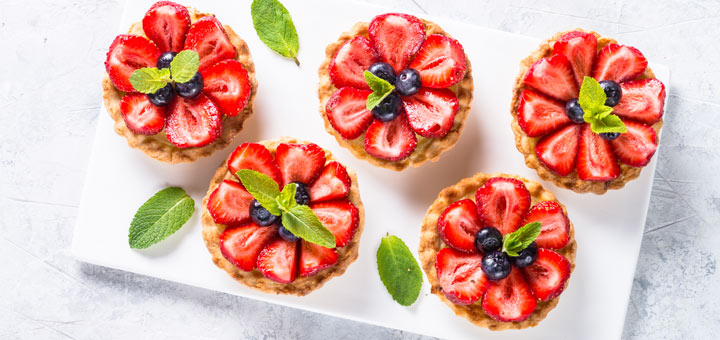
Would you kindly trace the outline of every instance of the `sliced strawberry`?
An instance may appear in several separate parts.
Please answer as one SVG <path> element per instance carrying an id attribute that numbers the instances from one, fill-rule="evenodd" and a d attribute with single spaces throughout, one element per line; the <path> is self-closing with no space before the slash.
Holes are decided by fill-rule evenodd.
<path id="1" fill-rule="evenodd" d="M 230 116 L 234 116 L 240 113 L 245 107 L 252 91 L 248 73 L 239 61 L 232 59 L 219 62 L 202 70 L 201 73 L 203 80 L 203 93 L 215 102 L 221 113 Z"/>
<path id="2" fill-rule="evenodd" d="M 495 177 L 490 179 L 476 191 L 476 202 L 479 216 L 484 226 L 492 226 L 498 228 L 503 235 L 509 234 L 519 228 L 530 207 L 531 201 L 530 194 L 523 182 L 516 179 L 510 178 Z"/>
<path id="3" fill-rule="evenodd" d="M 578 31 L 573 31 L 565 34 L 558 39 L 553 46 L 553 55 L 560 54 L 566 56 L 571 63 L 578 86 L 582 84 L 584 77 L 591 74 L 594 62 L 597 52 L 597 39 L 594 34 Z"/>
<path id="4" fill-rule="evenodd" d="M 334 160 L 326 165 L 319 176 L 309 188 L 309 193 L 312 201 L 316 202 L 347 198 L 351 184 L 351 180 L 345 167 Z"/>
<path id="5" fill-rule="evenodd" d="M 542 201 L 533 207 L 529 212 L 524 223 L 539 222 L 542 224 L 541 234 L 535 240 L 538 247 L 543 248 L 561 249 L 567 245 L 569 241 L 569 232 L 570 226 L 569 221 L 561 206 L 556 201 Z"/>
<path id="6" fill-rule="evenodd" d="M 237 182 L 229 180 L 223 180 L 211 194 L 208 199 L 207 208 L 211 215 L 215 223 L 233 225 L 247 222 L 250 220 L 249 209 L 253 198 L 251 194 L 247 192 L 241 184 Z"/>
<path id="7" fill-rule="evenodd" d="M 191 24 L 191 20 L 188 11 L 186 7 L 176 3 L 168 1 L 158 1 L 147 11 L 142 21 L 143 30 L 146 36 L 154 42 L 162 52 L 172 51 L 179 52 L 183 49 L 186 34 Z"/>
<path id="8" fill-rule="evenodd" d="M 105 68 L 112 83 L 118 90 L 128 92 L 136 92 L 129 80 L 130 77 L 134 71 L 140 68 L 155 67 L 157 59 L 161 53 L 159 49 L 149 40 L 143 37 L 134 35 L 121 34 L 117 36 L 111 45 L 107 54 L 105 64 Z"/>
<path id="9" fill-rule="evenodd" d="M 621 83 L 622 95 L 619 103 L 613 107 L 613 113 L 625 118 L 633 119 L 646 124 L 653 124 L 661 119 L 664 111 L 665 88 L 662 82 L 654 78 L 649 79 L 635 80 Z"/>
<path id="10" fill-rule="evenodd" d="M 336 240 L 336 247 L 344 247 L 354 236 L 359 224 L 359 211 L 350 201 L 333 201 L 331 202 L 312 203 L 310 207 L 324 226 L 332 232 Z"/>
<path id="11" fill-rule="evenodd" d="M 437 138 L 444 137 L 452 127 L 455 115 L 458 112 L 459 104 L 456 94 L 448 89 L 439 89 L 421 88 L 415 95 L 402 98 L 403 105 L 411 127 L 419 135 L 430 138 Z"/>
<path id="12" fill-rule="evenodd" d="M 618 159 L 625 164 L 632 166 L 641 167 L 647 165 L 650 161 L 656 150 L 658 145 L 656 132 L 653 128 L 647 125 L 629 120 L 623 120 L 627 129 L 627 133 L 622 133 L 618 138 L 610 142 Z"/>
<path id="13" fill-rule="evenodd" d="M 277 237 L 277 227 L 262 227 L 252 223 L 235 227 L 231 227 L 224 230 L 220 237 L 220 250 L 224 257 L 239 268 L 245 271 L 252 271 L 255 267 L 258 256 L 268 243 Z"/>
<path id="14" fill-rule="evenodd" d="M 230 172 L 234 175 L 240 170 L 247 169 L 260 172 L 270 177 L 280 185 L 282 182 L 282 176 L 273 156 L 263 145 L 255 143 L 244 143 L 237 147 L 229 157 L 227 166 Z"/>
<path id="15" fill-rule="evenodd" d="M 120 105 L 120 110 L 125 123 L 129 130 L 136 134 L 150 135 L 154 135 L 160 132 L 165 126 L 166 108 L 153 105 L 149 100 L 145 94 L 135 93 L 131 93 L 122 97 Z"/>
<path id="16" fill-rule="evenodd" d="M 205 16 L 200 19 L 190 26 L 185 42 L 184 49 L 188 49 L 196 51 L 199 55 L 200 59 L 200 70 L 213 65 L 218 62 L 228 59 L 234 59 L 237 54 L 235 48 L 229 39 L 221 23 L 213 16 Z"/>
<path id="17" fill-rule="evenodd" d="M 314 181 L 324 168 L 326 160 L 324 150 L 315 144 L 295 144 L 281 143 L 276 149 L 276 161 L 282 175 L 284 184 L 296 181 L 308 185 Z"/>
<path id="18" fill-rule="evenodd" d="M 378 61 L 378 57 L 369 39 L 362 36 L 357 36 L 343 44 L 331 61 L 329 67 L 329 74 L 331 81 L 336 88 L 351 87 L 362 89 L 369 89 L 364 77 L 364 71 L 368 70 L 371 65 Z"/>
<path id="19" fill-rule="evenodd" d="M 264 276 L 269 279 L 281 283 L 290 283 L 294 281 L 297 275 L 297 263 L 296 258 L 298 251 L 298 241 L 290 242 L 281 238 L 277 238 L 268 244 L 260 253 L 257 258 L 257 269 L 261 271 Z"/>
<path id="20" fill-rule="evenodd" d="M 597 81 L 612 80 L 619 83 L 624 81 L 633 79 L 642 74 L 647 67 L 648 63 L 643 54 L 637 49 L 633 47 L 615 44 L 607 44 L 598 53 L 597 59 L 593 71 L 593 76 Z"/>
<path id="21" fill-rule="evenodd" d="M 217 107 L 207 96 L 201 94 L 194 99 L 186 99 L 178 96 L 169 106 L 169 114 L 167 118 L 166 132 L 168 141 L 177 146 L 182 148 L 189 147 L 197 147 L 204 146 L 216 140 L 221 134 L 222 124 L 221 115 Z"/>
<path id="22" fill-rule="evenodd" d="M 320 271 L 334 265 L 338 259 L 337 251 L 333 248 L 327 248 L 302 240 L 300 244 L 299 267 L 300 276 L 304 276 L 305 277 L 314 275 Z"/>
<path id="23" fill-rule="evenodd" d="M 395 13 L 388 13 L 382 15 L 376 16 L 370 23 L 368 27 L 370 40 L 378 53 L 381 61 L 385 62 L 391 65 L 397 73 L 405 69 L 413 56 L 419 50 L 425 39 L 425 28 L 423 23 L 417 18 L 411 15 Z"/>
<path id="24" fill-rule="evenodd" d="M 390 122 L 383 122 L 375 119 L 368 129 L 365 135 L 365 149 L 368 154 L 381 159 L 392 161 L 398 161 L 407 158 L 414 150 L 417 145 L 417 138 L 414 133 L 409 124 L 406 115 L 402 114 Z"/>
<path id="25" fill-rule="evenodd" d="M 486 278 L 481 268 L 481 264 L 482 256 L 478 254 L 469 254 L 457 251 L 451 248 L 443 248 L 437 253 L 435 261 L 435 266 L 440 287 L 444 295 L 452 302 L 456 304 L 470 304 L 479 300 L 486 291 L 489 282 Z"/>
<path id="26" fill-rule="evenodd" d="M 463 47 L 457 40 L 440 34 L 434 34 L 426 37 L 422 46 L 408 67 L 417 70 L 420 75 L 422 86 L 434 88 L 447 88 L 457 83 L 463 79 L 467 68 L 465 54 Z"/>
<path id="27" fill-rule="evenodd" d="M 536 89 L 544 94 L 565 102 L 571 99 L 578 97 L 579 89 L 570 61 L 563 55 L 554 55 L 550 57 L 543 58 L 534 63 L 527 72 L 523 81 L 525 85 L 532 87 Z"/>
<path id="28" fill-rule="evenodd" d="M 564 289 L 571 272 L 571 266 L 568 260 L 560 254 L 552 250 L 540 248 L 538 251 L 537 258 L 534 263 L 522 269 L 523 276 L 530 287 L 536 298 L 540 301 L 548 301 L 560 295 Z"/>
<path id="29" fill-rule="evenodd" d="M 535 148 L 535 154 L 544 166 L 560 176 L 565 176 L 570 174 L 576 168 L 576 157 L 578 153 L 579 139 L 580 133 L 582 129 L 582 125 L 572 124 L 560 130 L 544 137 L 538 142 Z"/>
<path id="30" fill-rule="evenodd" d="M 545 135 L 566 125 L 572 123 L 565 112 L 565 105 L 557 100 L 547 97 L 535 91 L 528 89 L 524 89 L 521 95 L 518 110 L 518 124 L 529 137 L 537 137 Z"/>
<path id="31" fill-rule="evenodd" d="M 446 244 L 460 251 L 470 253 L 477 252 L 474 245 L 475 233 L 480 230 L 483 226 L 477 213 L 477 208 L 474 202 L 468 198 L 455 202 L 446 208 L 438 220 L 438 232 Z"/>
<path id="32" fill-rule="evenodd" d="M 518 322 L 527 319 L 535 309 L 537 305 L 536 297 L 528 284 L 524 279 L 520 269 L 513 267 L 508 277 L 499 281 L 494 282 L 490 282 L 482 301 L 482 307 L 485 312 L 494 319 L 503 322 Z"/>
<path id="33" fill-rule="evenodd" d="M 592 181 L 608 181 L 617 178 L 620 174 L 620 169 L 612 149 L 610 142 L 602 138 L 597 134 L 591 131 L 589 124 L 584 124 L 580 137 L 576 167 L 578 176 L 581 180 Z"/>
<path id="34" fill-rule="evenodd" d="M 373 115 L 366 107 L 367 98 L 371 91 L 361 90 L 351 87 L 344 87 L 334 93 L 328 101 L 326 105 L 326 116 L 333 127 L 343 138 L 351 140 L 361 136 L 373 121 Z"/>

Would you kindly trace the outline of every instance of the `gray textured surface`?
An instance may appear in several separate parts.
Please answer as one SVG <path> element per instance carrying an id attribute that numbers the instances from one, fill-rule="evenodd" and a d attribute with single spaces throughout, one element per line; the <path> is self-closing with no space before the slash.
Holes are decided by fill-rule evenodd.
<path id="1" fill-rule="evenodd" d="M 68 252 L 99 105 L 102 60 L 120 19 L 121 1 L 87 0 L 77 2 L 0 0 L 0 132 L 0 339 L 234 339 L 301 338 L 335 339 L 362 338 L 420 339 L 424 337 L 264 303 L 76 262 Z M 653 0 L 581 1 L 495 1 L 371 0 L 378 4 L 447 17 L 507 31 L 543 38 L 572 26 L 593 29 L 640 48 L 650 60 L 670 66 L 672 73 L 664 132 L 646 229 L 627 315 L 623 339 L 709 339 L 720 332 L 720 277 L 716 270 L 720 247 L 720 182 L 715 174 L 720 166 L 720 81 L 719 43 L 720 1 Z"/>

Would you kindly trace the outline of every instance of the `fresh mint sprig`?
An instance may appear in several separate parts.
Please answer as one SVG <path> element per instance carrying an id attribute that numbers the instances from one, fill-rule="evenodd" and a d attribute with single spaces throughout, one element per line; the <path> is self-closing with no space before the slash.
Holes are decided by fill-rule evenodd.
<path id="1" fill-rule="evenodd" d="M 395 86 L 391 84 L 387 81 L 377 76 L 366 70 L 364 73 L 364 77 L 368 85 L 373 92 L 367 97 L 366 104 L 366 108 L 369 112 L 378 105 L 389 95 L 395 90 Z"/>
<path id="2" fill-rule="evenodd" d="M 198 72 L 199 66 L 199 57 L 198 53 L 192 50 L 183 50 L 174 57 L 170 64 L 170 68 L 159 69 L 154 67 L 150 68 L 141 68 L 134 71 L 129 78 L 130 83 L 136 91 L 146 94 L 151 94 L 156 92 L 164 87 L 169 83 L 173 81 L 177 83 L 184 83 L 189 81 Z"/>
<path id="3" fill-rule="evenodd" d="M 419 266 L 409 249 L 401 239 L 392 235 L 388 235 L 382 238 L 381 242 L 376 254 L 377 263 L 379 276 L 387 290 L 395 301 L 404 306 L 409 306 L 415 302 L 419 295 L 422 284 L 422 274 Z"/>
<path id="4" fill-rule="evenodd" d="M 299 47 L 299 39 L 294 24 L 290 15 L 286 8 L 278 0 L 254 0 L 251 5 L 251 14 L 254 27 L 261 41 L 267 45 L 272 50 L 285 57 L 293 59 L 298 67 L 300 64 L 297 55 Z"/>
<path id="5" fill-rule="evenodd" d="M 605 105 L 607 97 L 600 84 L 593 78 L 585 76 L 582 83 L 579 96 L 578 101 L 584 113 L 583 118 L 585 122 L 589 123 L 592 131 L 597 134 L 604 133 L 624 133 L 628 130 L 625 125 L 617 115 L 612 114 L 613 108 Z"/>
<path id="6" fill-rule="evenodd" d="M 511 233 L 504 236 L 503 239 L 503 244 L 502 251 L 506 253 L 510 256 L 519 256 L 519 253 L 530 245 L 540 234 L 542 227 L 541 222 L 531 222 Z"/>

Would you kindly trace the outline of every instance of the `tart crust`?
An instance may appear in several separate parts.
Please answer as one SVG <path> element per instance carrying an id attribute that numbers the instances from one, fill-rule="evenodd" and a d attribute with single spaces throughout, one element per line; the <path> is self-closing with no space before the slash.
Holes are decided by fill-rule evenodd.
<path id="1" fill-rule="evenodd" d="M 235 33 L 230 26 L 223 25 L 229 39 L 235 48 L 237 53 L 235 60 L 239 61 L 247 71 L 251 86 L 251 93 L 246 106 L 240 113 L 234 116 L 222 116 L 222 132 L 218 139 L 208 145 L 201 147 L 178 148 L 167 140 L 164 130 L 157 134 L 151 136 L 136 134 L 128 129 L 122 117 L 120 106 L 121 99 L 126 93 L 114 87 L 106 72 L 102 82 L 103 92 L 103 102 L 114 122 L 114 130 L 119 135 L 125 137 L 129 146 L 141 150 L 147 155 L 158 160 L 169 163 L 192 162 L 199 158 L 209 156 L 216 151 L 225 147 L 231 143 L 237 133 L 242 129 L 244 121 L 253 113 L 253 101 L 257 91 L 257 82 L 255 76 L 255 69 L 247 43 Z M 133 23 L 127 33 L 146 37 L 143 31 L 141 22 Z M 192 23 L 209 14 L 199 12 L 193 8 L 187 7 Z"/>
<path id="2" fill-rule="evenodd" d="M 201 220 L 203 238 L 215 264 L 226 272 L 233 278 L 249 287 L 268 293 L 285 294 L 303 296 L 319 288 L 326 282 L 332 278 L 343 274 L 351 263 L 357 259 L 361 235 L 364 227 L 364 207 L 361 200 L 356 173 L 352 169 L 345 167 L 351 180 L 351 185 L 348 200 L 355 205 L 359 213 L 359 222 L 357 230 L 353 238 L 343 247 L 337 248 L 338 260 L 336 264 L 309 277 L 298 276 L 292 283 L 284 284 L 276 282 L 264 277 L 260 271 L 256 270 L 248 272 L 242 270 L 235 266 L 222 255 L 220 248 L 220 236 L 227 226 L 215 223 L 206 206 L 210 195 L 223 180 L 236 178 L 228 171 L 226 159 L 220 166 L 211 180 L 210 185 L 202 204 L 202 215 Z M 290 137 L 282 137 L 278 139 L 259 142 L 267 148 L 274 155 L 278 145 L 282 143 L 310 143 L 303 141 L 299 141 Z M 327 162 L 334 160 L 330 151 L 324 149 Z"/>
<path id="3" fill-rule="evenodd" d="M 463 79 L 458 83 L 448 88 L 457 95 L 459 106 L 451 128 L 446 136 L 439 138 L 426 138 L 416 134 L 418 140 L 417 147 L 409 157 L 399 161 L 389 161 L 374 157 L 367 153 L 364 148 L 365 133 L 353 140 L 346 140 L 334 129 L 326 115 L 325 109 L 327 101 L 338 89 L 333 85 L 329 76 L 329 64 L 342 45 L 356 36 L 368 37 L 368 22 L 358 22 L 348 31 L 341 34 L 337 41 L 326 46 L 326 58 L 320 66 L 318 71 L 319 79 L 318 95 L 320 103 L 319 110 L 324 120 L 326 131 L 334 136 L 338 143 L 343 147 L 350 150 L 356 158 L 365 160 L 374 165 L 397 171 L 403 170 L 409 166 L 418 167 L 429 160 L 434 162 L 438 160 L 443 152 L 452 148 L 458 140 L 464 127 L 466 119 L 469 113 L 474 90 L 470 61 L 466 53 L 467 70 Z M 426 27 L 426 35 L 439 34 L 450 37 L 451 36 L 436 24 L 426 20 L 420 19 Z"/>
<path id="4" fill-rule="evenodd" d="M 423 221 L 420 242 L 418 251 L 423 268 L 431 285 L 431 292 L 436 295 L 458 315 L 478 326 L 487 328 L 491 330 L 522 329 L 536 326 L 559 302 L 559 296 L 549 301 L 538 302 L 535 310 L 526 320 L 519 322 L 502 322 L 493 319 L 484 312 L 481 305 L 481 300 L 469 305 L 461 305 L 455 304 L 448 300 L 443 293 L 439 283 L 435 266 L 435 259 L 438 251 L 444 247 L 444 243 L 437 230 L 437 221 L 446 208 L 452 203 L 462 199 L 469 198 L 474 200 L 476 190 L 491 178 L 496 177 L 514 178 L 523 182 L 531 194 L 531 207 L 541 201 L 554 201 L 559 203 L 563 210 L 567 214 L 566 206 L 557 201 L 553 193 L 543 188 L 540 183 L 519 176 L 500 173 L 493 174 L 477 173 L 473 177 L 465 178 L 456 184 L 441 191 L 438 197 L 429 208 Z M 571 274 L 574 269 L 577 246 L 574 236 L 574 226 L 570 221 L 570 241 L 564 248 L 556 251 L 563 255 L 571 264 Z M 568 280 L 565 287 L 567 289 Z"/>
<path id="5" fill-rule="evenodd" d="M 597 194 L 603 194 L 609 189 L 620 189 L 628 182 L 636 178 L 640 175 L 642 167 L 634 167 L 618 162 L 621 170 L 620 176 L 614 180 L 597 182 L 593 181 L 585 181 L 578 178 L 576 170 L 566 176 L 559 176 L 541 164 L 534 151 L 536 145 L 542 137 L 530 137 L 526 135 L 519 125 L 517 119 L 520 97 L 525 87 L 523 79 L 530 67 L 538 60 L 551 55 L 554 43 L 564 34 L 573 31 L 581 31 L 593 34 L 597 37 L 597 47 L 598 51 L 607 44 L 618 43 L 613 39 L 604 37 L 593 31 L 588 31 L 579 28 L 558 33 L 549 39 L 541 43 L 538 49 L 521 61 L 520 70 L 514 86 L 510 112 L 513 118 L 511 124 L 515 137 L 516 148 L 524 155 L 526 165 L 536 170 L 541 179 L 552 182 L 560 187 L 572 190 L 579 193 L 591 192 Z M 643 74 L 635 79 L 656 78 L 652 70 L 648 67 Z M 663 118 L 651 126 L 658 135 L 663 124 Z"/>

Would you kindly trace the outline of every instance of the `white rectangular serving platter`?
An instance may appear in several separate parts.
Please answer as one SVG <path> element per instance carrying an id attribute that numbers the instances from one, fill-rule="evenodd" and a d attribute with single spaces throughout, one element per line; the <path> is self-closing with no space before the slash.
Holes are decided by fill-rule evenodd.
<path id="1" fill-rule="evenodd" d="M 418 301 L 410 307 L 402 307 L 391 299 L 377 275 L 375 253 L 382 236 L 388 233 L 401 237 L 413 252 L 417 251 L 420 224 L 427 209 L 442 189 L 478 172 L 519 174 L 537 180 L 536 172 L 527 168 L 515 147 L 509 111 L 512 89 L 520 61 L 538 46 L 539 40 L 416 13 L 410 13 L 436 22 L 462 43 L 471 62 L 475 88 L 472 110 L 458 144 L 437 162 L 399 172 L 378 168 L 357 160 L 324 130 L 317 97 L 317 69 L 325 55 L 325 47 L 355 23 L 392 10 L 359 3 L 333 0 L 283 1 L 292 16 L 300 37 L 299 67 L 268 49 L 258 38 L 253 28 L 248 1 L 180 1 L 216 16 L 224 23 L 231 26 L 249 45 L 256 68 L 259 87 L 254 112 L 231 146 L 195 163 L 172 165 L 158 162 L 131 148 L 113 130 L 112 121 L 104 108 L 100 112 L 72 246 L 73 254 L 82 261 L 268 302 L 411 332 L 448 339 L 620 339 L 645 220 L 657 156 L 643 171 L 641 176 L 622 189 L 602 195 L 579 194 L 544 183 L 564 203 L 575 226 L 578 245 L 576 268 L 558 306 L 537 327 L 520 331 L 493 332 L 474 326 L 454 313 L 429 291 L 426 281 Z M 312 141 L 332 151 L 341 162 L 357 171 L 366 217 L 359 258 L 343 276 L 334 278 L 320 289 L 304 297 L 270 295 L 250 289 L 236 282 L 213 264 L 201 236 L 200 205 L 212 174 L 235 147 L 243 142 L 270 139 L 285 135 Z M 167 186 L 183 186 L 196 201 L 196 213 L 182 229 L 165 241 L 145 251 L 131 250 L 127 242 L 128 227 L 137 208 L 154 193 Z M 124 11 L 120 32 L 139 20 L 154 1 L 129 1 Z M 668 85 L 669 72 L 665 67 L 653 65 L 654 72 Z"/>

